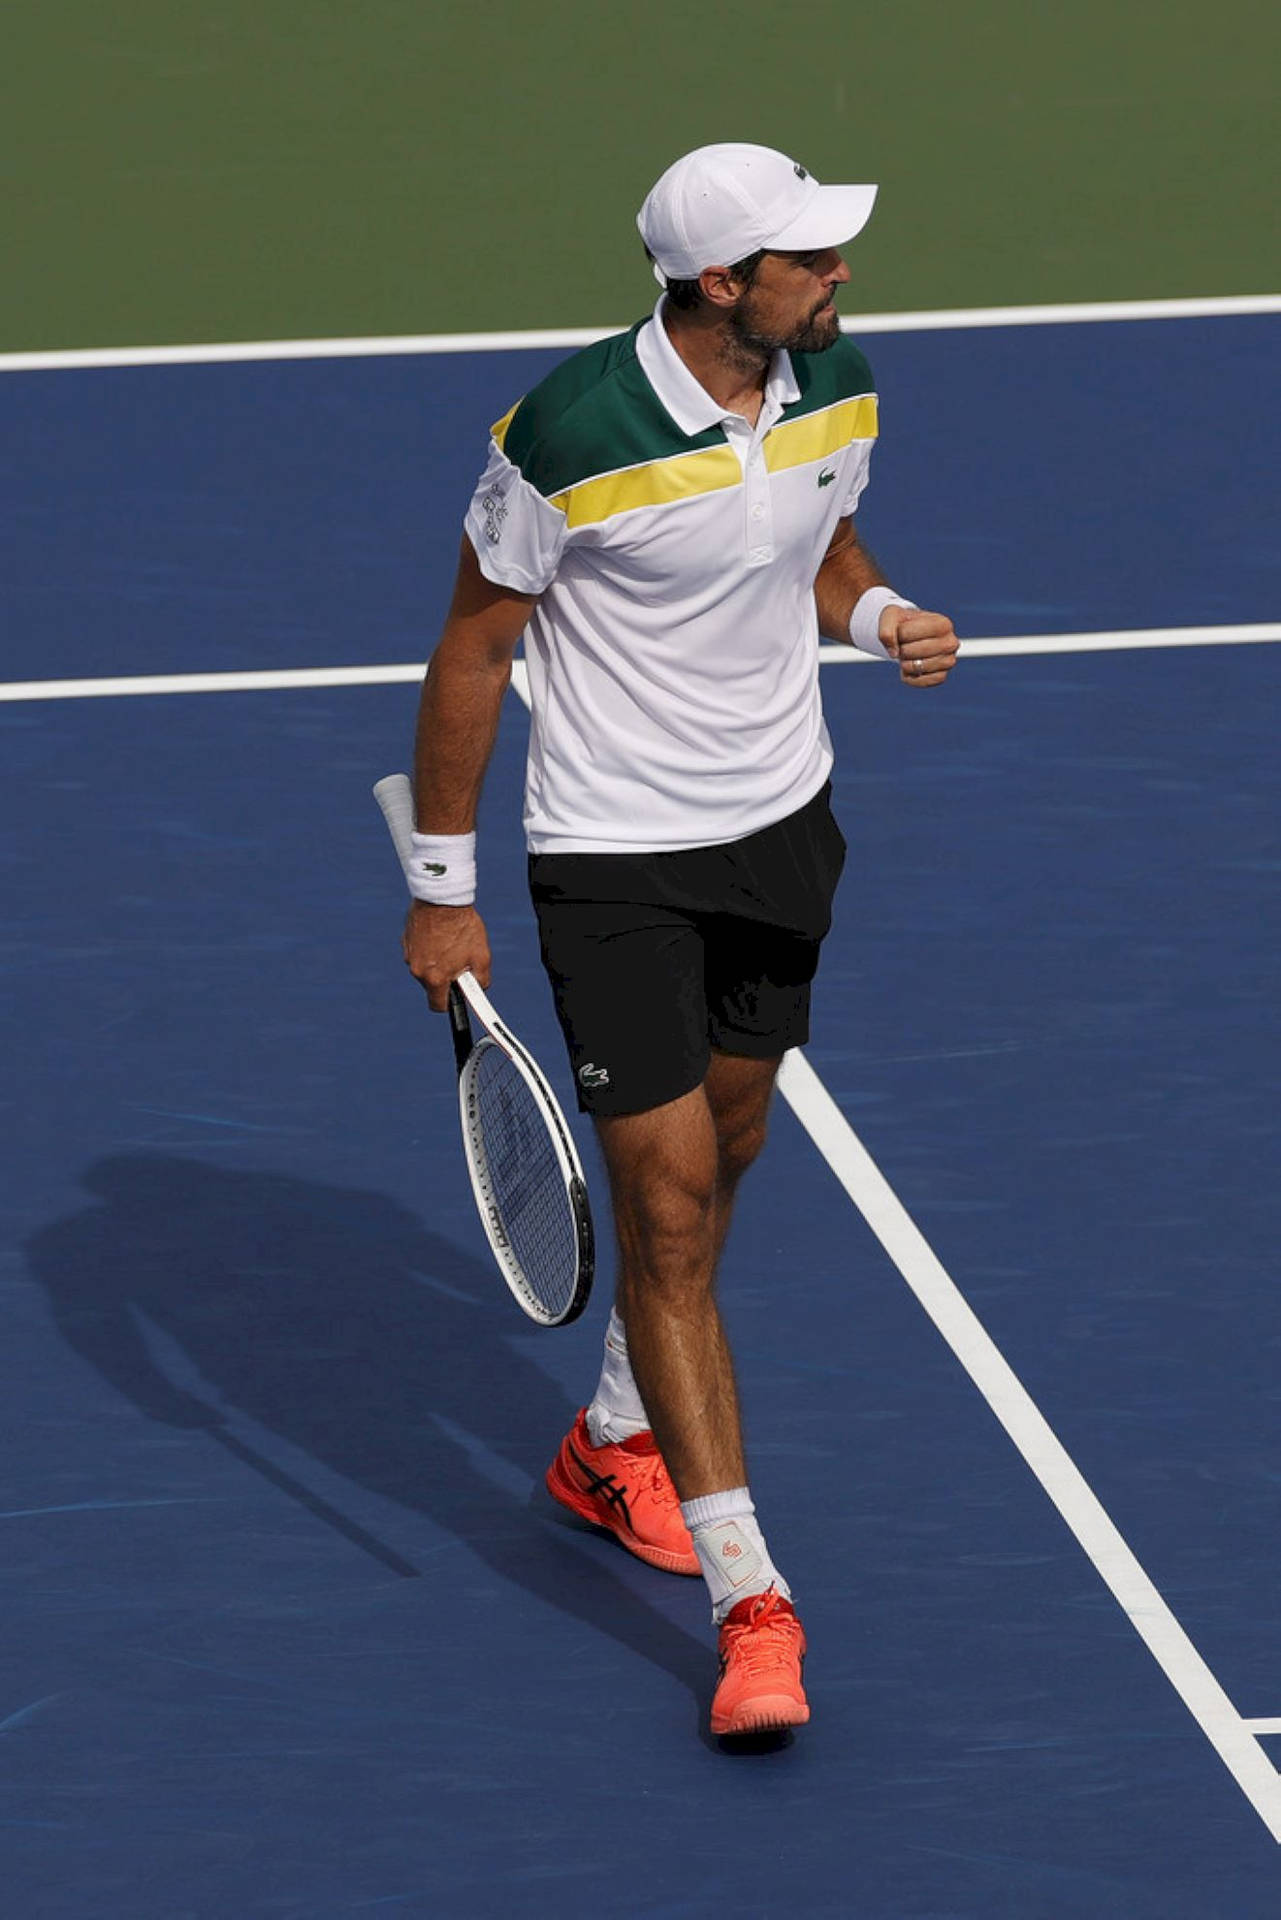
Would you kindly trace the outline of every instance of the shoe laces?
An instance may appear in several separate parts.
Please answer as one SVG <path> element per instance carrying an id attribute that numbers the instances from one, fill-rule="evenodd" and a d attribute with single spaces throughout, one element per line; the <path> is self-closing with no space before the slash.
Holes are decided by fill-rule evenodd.
<path id="1" fill-rule="evenodd" d="M 667 1471 L 661 1454 L 655 1446 L 652 1450 L 639 1451 L 632 1456 L 629 1462 L 629 1469 L 633 1478 L 659 1505 L 670 1509 L 679 1507 L 679 1497 Z"/>
<path id="2" fill-rule="evenodd" d="M 750 1671 L 776 1661 L 780 1653 L 794 1642 L 797 1623 L 791 1609 L 783 1610 L 783 1598 L 772 1585 L 754 1600 L 746 1619 L 733 1622 L 724 1627 L 727 1654 L 732 1644 L 735 1660 Z"/>

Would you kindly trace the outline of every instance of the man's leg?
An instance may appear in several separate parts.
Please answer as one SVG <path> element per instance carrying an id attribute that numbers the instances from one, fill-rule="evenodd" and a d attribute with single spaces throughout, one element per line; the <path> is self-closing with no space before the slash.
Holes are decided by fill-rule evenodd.
<path id="1" fill-rule="evenodd" d="M 618 1300 L 641 1396 L 676 1489 L 719 1626 L 721 1670 L 710 1713 L 713 1733 L 739 1735 L 800 1725 L 810 1717 L 801 1679 L 805 1639 L 786 1585 L 770 1559 L 747 1484 L 733 1368 L 714 1292 L 717 1261 L 728 1231 L 737 1183 L 763 1145 L 768 1103 L 778 1063 L 716 1053 L 701 1088 L 653 1112 L 597 1122 L 609 1170 L 620 1253 Z"/>
<path id="2" fill-rule="evenodd" d="M 665 1350 L 675 1344 L 679 1379 L 692 1376 L 699 1386 L 699 1404 L 694 1410 L 694 1444 L 702 1450 L 712 1436 L 713 1457 L 689 1484 L 723 1490 L 744 1488 L 734 1377 L 712 1290 L 714 1267 L 728 1229 L 735 1186 L 764 1139 L 766 1110 L 777 1064 L 714 1053 L 702 1087 L 637 1117 L 597 1122 L 607 1143 L 621 1251 L 618 1295 L 606 1332 L 601 1373 L 593 1400 L 579 1416 L 548 1472 L 549 1491 L 579 1515 L 609 1527 L 633 1553 L 666 1571 L 695 1575 L 704 1573 L 632 1367 L 627 1321 L 640 1328 L 639 1346 L 647 1352 L 646 1329 L 651 1319 L 658 1325 L 655 1373 L 662 1379 Z M 653 1183 L 657 1187 L 675 1264 L 652 1245 Z M 673 1322 L 664 1309 L 665 1291 L 675 1285 L 683 1309 Z M 664 1287 L 651 1303 L 646 1274 L 657 1264 Z M 750 1499 L 745 1495 L 732 1505 L 741 1516 L 751 1515 Z M 634 1165 L 657 1180 L 636 1182 Z M 670 1423 L 659 1414 L 659 1430 L 666 1435 Z M 693 1277 L 687 1286 L 681 1277 L 687 1265 Z"/>
<path id="3" fill-rule="evenodd" d="M 733 1367 L 714 1292 L 716 1266 L 729 1227 L 736 1184 L 764 1144 L 767 1109 L 778 1063 L 714 1053 L 704 1084 L 682 1098 L 646 1113 L 596 1121 L 609 1174 L 619 1249 L 617 1305 L 639 1394 L 677 1490 L 684 1501 L 746 1483 Z"/>

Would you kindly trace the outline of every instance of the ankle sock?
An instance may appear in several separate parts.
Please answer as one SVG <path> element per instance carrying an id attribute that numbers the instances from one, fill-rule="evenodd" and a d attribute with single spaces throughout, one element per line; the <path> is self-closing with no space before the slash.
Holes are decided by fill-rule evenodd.
<path id="1" fill-rule="evenodd" d="M 629 1361 L 625 1330 L 616 1308 L 612 1308 L 606 1332 L 602 1369 L 595 1395 L 586 1412 L 586 1421 L 592 1444 L 597 1447 L 607 1442 L 618 1444 L 648 1430 L 649 1422 L 638 1392 Z"/>
<path id="2" fill-rule="evenodd" d="M 774 1587 L 784 1598 L 791 1599 L 790 1589 L 773 1564 L 755 1516 L 754 1503 L 746 1486 L 681 1502 L 681 1508 L 712 1599 L 713 1621 L 719 1624 L 738 1601 Z"/>

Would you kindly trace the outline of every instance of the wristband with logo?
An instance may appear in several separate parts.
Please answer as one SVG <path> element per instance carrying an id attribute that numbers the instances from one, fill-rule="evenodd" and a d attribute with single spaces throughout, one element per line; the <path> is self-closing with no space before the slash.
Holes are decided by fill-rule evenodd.
<path id="1" fill-rule="evenodd" d="M 455 906 L 469 905 L 474 901 L 476 889 L 476 834 L 434 835 L 413 831 L 412 850 L 405 865 L 405 876 L 410 892 L 416 899 L 432 904 Z"/>

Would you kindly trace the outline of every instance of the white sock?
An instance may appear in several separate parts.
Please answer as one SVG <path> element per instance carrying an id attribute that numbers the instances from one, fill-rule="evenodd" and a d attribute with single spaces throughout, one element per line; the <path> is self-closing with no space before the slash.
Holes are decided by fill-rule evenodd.
<path id="1" fill-rule="evenodd" d="M 774 1587 L 783 1598 L 791 1599 L 790 1589 L 773 1564 L 757 1521 L 749 1489 L 742 1486 L 680 1503 L 711 1596 L 714 1622 L 719 1624 L 738 1601 Z"/>
<path id="2" fill-rule="evenodd" d="M 585 1414 L 592 1445 L 598 1446 L 607 1442 L 618 1444 L 649 1429 L 650 1424 L 638 1392 L 629 1361 L 625 1330 L 616 1308 L 612 1308 L 605 1337 L 603 1365 L 596 1393 Z"/>

